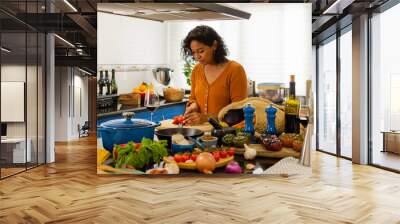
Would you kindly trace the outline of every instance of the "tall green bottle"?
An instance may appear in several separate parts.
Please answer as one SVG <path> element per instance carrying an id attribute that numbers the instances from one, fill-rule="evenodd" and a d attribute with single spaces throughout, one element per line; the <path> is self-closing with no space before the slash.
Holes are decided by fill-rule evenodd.
<path id="1" fill-rule="evenodd" d="M 116 94 L 118 93 L 118 89 L 115 77 L 115 71 L 113 68 L 111 71 L 112 75 L 111 86 L 111 94 Z"/>
<path id="2" fill-rule="evenodd" d="M 291 74 L 290 78 L 289 97 L 286 101 L 285 104 L 285 132 L 288 133 L 298 133 L 300 132 L 299 113 L 300 102 L 296 99 L 295 86 L 295 76 Z"/>

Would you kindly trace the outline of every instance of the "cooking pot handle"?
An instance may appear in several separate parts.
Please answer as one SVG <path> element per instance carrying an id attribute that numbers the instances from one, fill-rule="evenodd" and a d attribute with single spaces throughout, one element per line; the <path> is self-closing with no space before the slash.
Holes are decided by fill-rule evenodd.
<path id="1" fill-rule="evenodd" d="M 125 112 L 121 114 L 123 115 L 122 116 L 126 119 L 130 120 L 131 118 L 135 116 L 135 113 L 133 112 Z"/>

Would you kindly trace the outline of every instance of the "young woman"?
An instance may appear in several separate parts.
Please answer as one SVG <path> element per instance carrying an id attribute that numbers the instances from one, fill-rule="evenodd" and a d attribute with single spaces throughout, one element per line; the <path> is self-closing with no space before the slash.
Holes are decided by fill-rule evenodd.
<path id="1" fill-rule="evenodd" d="M 198 62 L 193 68 L 191 76 L 191 94 L 185 112 L 185 123 L 190 125 L 201 124 L 207 121 L 210 116 L 216 118 L 220 110 L 227 105 L 233 102 L 244 100 L 247 96 L 247 79 L 246 74 L 242 66 L 238 63 L 232 60 L 227 59 L 227 49 L 222 39 L 214 29 L 208 26 L 202 25 L 196 27 L 188 33 L 182 44 L 182 51 L 185 59 L 191 57 Z"/>

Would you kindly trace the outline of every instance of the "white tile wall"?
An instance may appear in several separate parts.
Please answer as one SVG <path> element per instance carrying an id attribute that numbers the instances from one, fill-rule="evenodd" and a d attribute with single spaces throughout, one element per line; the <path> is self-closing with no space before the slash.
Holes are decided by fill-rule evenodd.
<path id="1" fill-rule="evenodd" d="M 231 4 L 232 6 L 251 13 L 251 20 L 224 21 L 167 22 L 162 23 L 102 13 L 98 13 L 98 64 L 166 64 L 175 70 L 170 86 L 187 87 L 183 71 L 183 61 L 181 55 L 181 42 L 189 31 L 197 25 L 204 24 L 212 26 L 223 38 L 229 50 L 229 58 L 237 61 L 243 65 L 249 78 L 258 82 L 281 82 L 288 83 L 290 74 L 295 74 L 297 82 L 296 90 L 298 95 L 305 95 L 305 80 L 311 79 L 312 72 L 311 9 L 311 4 Z M 147 74 L 142 73 L 138 74 L 121 74 L 117 76 L 119 80 L 118 83 L 121 93 L 128 92 L 142 81 L 151 79 L 151 73 Z"/>

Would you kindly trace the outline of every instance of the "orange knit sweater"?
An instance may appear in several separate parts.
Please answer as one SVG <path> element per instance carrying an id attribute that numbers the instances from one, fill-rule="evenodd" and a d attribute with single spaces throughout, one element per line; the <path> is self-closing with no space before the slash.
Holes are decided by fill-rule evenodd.
<path id="1" fill-rule="evenodd" d="M 209 84 L 205 76 L 204 66 L 200 64 L 196 64 L 191 75 L 191 94 L 189 99 L 196 102 L 199 105 L 201 113 L 217 116 L 220 110 L 229 104 L 236 101 L 241 101 L 247 97 L 247 81 L 246 74 L 243 67 L 238 63 L 234 61 L 229 61 L 228 64 L 224 70 L 213 83 Z"/>

